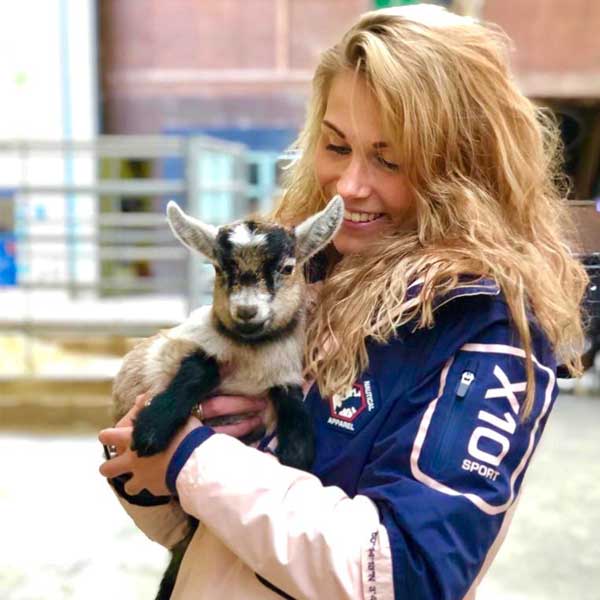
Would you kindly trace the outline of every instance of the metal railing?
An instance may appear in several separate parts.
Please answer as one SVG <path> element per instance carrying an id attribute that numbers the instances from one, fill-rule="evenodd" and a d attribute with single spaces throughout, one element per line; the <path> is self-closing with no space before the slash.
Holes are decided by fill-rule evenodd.
<path id="1" fill-rule="evenodd" d="M 238 218 L 257 208 L 264 213 L 270 206 L 271 196 L 277 192 L 276 154 L 249 153 L 244 146 L 205 137 L 162 136 L 101 136 L 95 140 L 79 142 L 51 141 L 0 141 L 0 287 L 2 283 L 2 263 L 11 258 L 1 250 L 13 247 L 17 274 L 12 284 L 0 288 L 0 332 L 20 333 L 29 338 L 48 336 L 56 339 L 74 336 L 144 336 L 181 321 L 195 307 L 211 300 L 212 267 L 177 243 L 166 224 L 164 211 L 167 200 L 176 199 L 190 214 L 216 225 Z M 600 256 L 588 250 L 586 261 L 592 280 L 587 302 L 593 315 L 600 313 Z M 571 201 L 572 207 L 585 213 L 585 223 L 598 216 L 594 201 Z M 591 250 L 600 251 L 600 227 L 597 246 Z M 595 245 L 594 230 L 590 244 Z"/>
<path id="2" fill-rule="evenodd" d="M 144 336 L 182 320 L 193 308 L 210 300 L 213 269 L 198 256 L 193 256 L 173 236 L 165 221 L 166 201 L 174 199 L 192 215 L 217 225 L 242 217 L 251 210 L 267 208 L 276 183 L 273 179 L 250 182 L 248 177 L 251 161 L 263 161 L 253 172 L 265 173 L 265 157 L 249 153 L 245 146 L 206 137 L 162 136 L 101 136 L 97 139 L 79 142 L 53 141 L 0 141 L 0 333 L 20 333 L 30 337 L 109 336 Z M 12 281 L 2 278 L 2 267 L 12 257 L 16 274 Z M 257 207 L 256 194 L 262 194 Z"/>

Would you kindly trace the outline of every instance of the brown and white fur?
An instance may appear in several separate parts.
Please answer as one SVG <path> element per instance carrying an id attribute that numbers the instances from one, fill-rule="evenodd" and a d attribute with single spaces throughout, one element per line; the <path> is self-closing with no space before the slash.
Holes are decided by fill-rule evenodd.
<path id="1" fill-rule="evenodd" d="M 139 394 L 148 392 L 154 399 L 140 414 L 134 430 L 134 446 L 140 454 L 149 455 L 162 450 L 193 407 L 186 407 L 182 412 L 167 404 L 173 403 L 173 392 L 163 396 L 180 371 L 183 360 L 191 356 L 210 363 L 219 372 L 211 375 L 218 380 L 210 389 L 198 389 L 197 399 L 185 398 L 188 404 L 193 400 L 197 403 L 213 394 L 240 394 L 254 396 L 269 394 L 273 390 L 292 389 L 297 396 L 301 382 L 304 320 L 306 291 L 302 265 L 329 242 L 340 226 L 343 215 L 343 201 L 338 195 L 320 212 L 293 229 L 286 229 L 273 223 L 244 221 L 217 228 L 203 223 L 187 215 L 172 201 L 167 207 L 168 221 L 176 237 L 187 247 L 204 255 L 215 266 L 214 304 L 197 309 L 180 325 L 142 341 L 125 358 L 113 386 L 113 403 L 115 420 L 127 412 Z M 277 415 L 270 409 L 265 416 L 265 427 L 270 428 Z M 149 418 L 152 412 L 168 424 L 154 422 Z M 179 413 L 175 421 L 169 418 L 170 412 Z M 152 407 L 161 402 L 162 410 Z"/>

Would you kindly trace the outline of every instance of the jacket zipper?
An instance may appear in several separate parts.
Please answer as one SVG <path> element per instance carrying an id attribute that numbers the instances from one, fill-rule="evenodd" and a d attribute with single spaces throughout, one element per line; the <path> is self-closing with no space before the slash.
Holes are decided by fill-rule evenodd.
<path id="1" fill-rule="evenodd" d="M 433 470 L 437 473 L 444 467 L 448 451 L 456 442 L 456 433 L 465 409 L 465 402 L 476 378 L 476 365 L 473 361 L 469 361 L 465 369 L 462 373 L 455 390 L 453 401 L 448 413 L 446 420 L 432 465 Z"/>

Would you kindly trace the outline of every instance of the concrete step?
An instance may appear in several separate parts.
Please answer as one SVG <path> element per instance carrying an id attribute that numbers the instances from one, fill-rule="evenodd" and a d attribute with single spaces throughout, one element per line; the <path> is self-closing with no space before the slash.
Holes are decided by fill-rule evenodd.
<path id="1" fill-rule="evenodd" d="M 0 422 L 4 428 L 54 429 L 96 429 L 109 426 L 111 422 L 110 411 L 112 382 L 108 379 L 78 379 L 20 378 L 0 380 Z"/>

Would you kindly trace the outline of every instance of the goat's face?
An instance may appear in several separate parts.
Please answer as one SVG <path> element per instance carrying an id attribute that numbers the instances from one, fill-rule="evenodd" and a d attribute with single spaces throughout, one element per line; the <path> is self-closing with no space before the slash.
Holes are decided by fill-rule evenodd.
<path id="1" fill-rule="evenodd" d="M 294 319 L 302 305 L 303 277 L 295 256 L 296 239 L 293 233 L 277 226 L 247 221 L 221 228 L 216 239 L 215 285 L 213 308 L 216 316 L 227 329 L 243 337 L 263 336 L 266 332 L 281 329 Z"/>
<path id="2" fill-rule="evenodd" d="M 213 311 L 221 326 L 235 337 L 247 340 L 259 339 L 284 329 L 295 321 L 304 305 L 304 282 L 302 266 L 307 259 L 327 244 L 340 226 L 343 216 L 343 201 L 338 195 L 324 209 L 294 229 L 286 229 L 275 224 L 250 221 L 243 221 L 216 229 L 186 215 L 172 201 L 168 207 L 168 220 L 176 236 L 187 246 L 205 255 L 214 265 L 216 273 L 214 292 Z"/>

